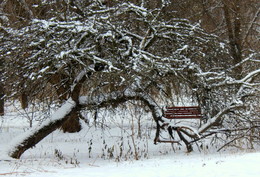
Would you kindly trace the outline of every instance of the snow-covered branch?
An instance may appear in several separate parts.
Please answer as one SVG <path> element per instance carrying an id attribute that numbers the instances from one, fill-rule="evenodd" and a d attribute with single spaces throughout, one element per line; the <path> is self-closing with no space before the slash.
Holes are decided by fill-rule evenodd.
<path id="1" fill-rule="evenodd" d="M 75 109 L 76 104 L 72 99 L 68 99 L 64 105 L 62 106 L 52 115 L 50 120 L 42 124 L 38 127 L 27 132 L 17 137 L 13 140 L 12 141 L 7 150 L 9 155 L 14 158 L 20 158 L 21 155 L 28 149 L 34 146 L 44 138 L 58 128 L 67 120 L 68 116 L 72 111 L 74 109 Z"/>
<path id="2" fill-rule="evenodd" d="M 210 85 L 209 84 L 209 88 L 214 88 L 223 86 L 232 85 L 243 85 L 254 86 L 258 86 L 259 84 L 250 83 L 250 80 L 255 77 L 259 75 L 260 73 L 260 69 L 258 69 L 256 70 L 251 72 L 246 75 L 246 76 L 239 80 L 235 80 L 235 79 L 230 77 L 226 77 L 226 79 L 225 80 L 218 83 L 214 83 Z M 210 80 L 217 81 L 219 79 L 221 79 L 221 77 L 219 78 L 214 77 L 216 78 L 212 79 L 214 78 L 210 78 Z M 224 78 L 223 76 L 222 78 Z"/>
<path id="3" fill-rule="evenodd" d="M 93 109 L 105 107 L 110 107 L 111 105 L 115 106 L 131 100 L 141 101 L 145 103 L 151 110 L 153 115 L 154 120 L 159 120 L 162 116 L 162 111 L 161 109 L 151 97 L 145 93 L 140 92 L 132 90 L 133 89 L 128 89 L 122 92 L 121 91 L 98 95 L 96 96 L 81 96 L 79 100 L 80 105 L 85 107 L 88 109 Z"/>
<path id="4" fill-rule="evenodd" d="M 198 133 L 203 133 L 213 126 L 215 124 L 221 120 L 223 115 L 224 115 L 231 111 L 231 110 L 240 109 L 238 108 L 243 108 L 246 106 L 239 104 L 235 105 L 232 105 L 228 106 L 222 110 L 217 114 L 213 117 L 208 119 L 207 121 L 208 122 L 204 124 L 198 129 Z"/>

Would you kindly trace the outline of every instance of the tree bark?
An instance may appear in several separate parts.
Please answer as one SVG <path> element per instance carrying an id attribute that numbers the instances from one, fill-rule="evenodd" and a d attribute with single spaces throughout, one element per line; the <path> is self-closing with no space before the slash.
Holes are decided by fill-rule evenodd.
<path id="1" fill-rule="evenodd" d="M 60 101 L 60 102 L 64 102 L 67 98 L 69 93 L 68 92 L 69 88 L 70 90 L 69 84 L 68 82 L 62 83 L 66 78 L 67 77 L 59 73 L 56 73 L 51 77 L 49 81 L 54 87 L 56 91 L 56 93 Z M 75 112 L 71 113 L 69 118 L 60 126 L 61 130 L 65 133 L 75 133 L 80 131 L 81 129 L 80 121 L 79 116 L 79 112 Z M 80 88 L 77 87 L 77 90 L 74 90 L 74 94 L 76 92 L 80 92 Z M 77 94 L 76 94 L 73 99 L 73 100 L 77 100 Z"/>
<path id="2" fill-rule="evenodd" d="M 182 134 L 180 130 L 178 128 L 176 129 L 175 129 L 177 133 L 181 140 L 185 143 L 187 150 L 187 152 L 192 152 L 193 150 L 192 146 L 186 139 Z"/>
<path id="3" fill-rule="evenodd" d="M 28 108 L 28 96 L 24 91 L 20 96 L 20 101 L 22 109 L 24 109 Z"/>
<path id="4" fill-rule="evenodd" d="M 68 120 L 68 119 L 75 110 L 76 112 L 81 108 L 75 104 L 72 100 L 68 100 L 56 113 L 57 114 L 53 116 L 54 120 L 49 122 L 48 124 L 42 126 L 42 127 L 35 131 L 32 131 L 29 136 L 28 136 L 23 139 L 21 139 L 21 142 L 15 145 L 14 146 L 13 150 L 10 151 L 9 155 L 14 158 L 19 159 L 24 152 L 28 149 L 33 147 L 39 142 L 51 133 L 61 126 L 64 122 Z M 67 108 L 69 103 L 70 104 L 71 104 L 69 109 L 64 110 L 65 106 Z M 61 116 L 61 118 L 56 119 L 55 116 Z"/>
<path id="5" fill-rule="evenodd" d="M 235 65 L 241 62 L 242 61 L 242 57 L 241 30 L 241 21 L 240 2 L 237 0 L 233 8 L 228 6 L 226 1 L 224 0 L 222 0 L 223 5 L 224 17 L 226 22 L 228 38 L 229 39 L 230 51 L 231 54 L 233 58 L 233 64 Z M 234 75 L 236 79 L 240 79 L 242 76 L 242 67 L 241 65 L 234 69 Z M 233 13 L 233 17 L 232 18 L 231 13 Z M 230 8 L 231 10 L 231 11 L 229 10 Z"/>
<path id="6" fill-rule="evenodd" d="M 4 114 L 4 90 L 3 85 L 4 84 L 0 83 L 0 116 L 3 116 Z"/>
<path id="7" fill-rule="evenodd" d="M 80 110 L 73 110 L 69 116 L 68 114 L 68 119 L 62 124 L 61 129 L 64 133 L 74 133 L 79 132 L 82 128 L 79 120 L 80 115 L 78 114 L 80 114 Z"/>
<path id="8" fill-rule="evenodd" d="M 85 73 L 86 72 L 82 71 L 75 80 L 75 82 L 72 88 L 71 94 L 71 98 L 66 101 L 64 105 L 60 107 L 52 117 L 51 121 L 47 123 L 42 125 L 39 129 L 33 130 L 29 133 L 31 134 L 26 134 L 24 138 L 19 139 L 19 143 L 14 145 L 14 148 L 10 151 L 9 155 L 14 158 L 20 158 L 21 155 L 28 149 L 34 146 L 43 139 L 58 128 L 59 128 L 71 117 L 75 117 L 77 112 L 78 113 L 81 109 L 81 107 L 79 103 L 79 98 L 80 88 L 82 87 L 82 83 L 84 82 L 86 78 Z"/>
<path id="9" fill-rule="evenodd" d="M 14 145 L 14 148 L 10 150 L 9 155 L 14 158 L 20 158 L 23 153 L 28 149 L 35 146 L 39 142 L 66 122 L 75 112 L 79 112 L 83 106 L 92 109 L 96 107 L 102 108 L 111 105 L 116 106 L 130 100 L 142 101 L 149 107 L 152 113 L 154 120 L 158 121 L 161 116 L 160 109 L 156 108 L 156 104 L 154 102 L 144 95 L 136 93 L 132 94 L 126 94 L 117 92 L 119 93 L 119 95 L 111 93 L 111 96 L 104 97 L 101 101 L 97 101 L 98 99 L 92 97 L 88 100 L 82 98 L 80 103 L 78 100 L 77 102 L 72 99 L 70 99 L 52 116 L 54 120 L 49 122 L 41 127 L 37 130 L 32 131 L 28 136 L 27 132 L 24 138 L 19 139 L 20 143 Z M 81 87 L 81 83 L 76 85 L 75 90 Z M 72 94 L 77 97 L 76 93 Z M 97 98 L 101 98 L 98 95 Z M 68 108 L 69 105 L 69 110 Z"/>

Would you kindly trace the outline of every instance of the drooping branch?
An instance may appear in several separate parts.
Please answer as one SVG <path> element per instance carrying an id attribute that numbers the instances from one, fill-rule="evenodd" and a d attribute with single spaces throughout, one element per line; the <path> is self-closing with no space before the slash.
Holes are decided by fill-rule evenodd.
<path id="1" fill-rule="evenodd" d="M 160 107 L 156 104 L 154 100 L 149 97 L 150 96 L 144 93 L 138 92 L 128 89 L 123 92 L 113 92 L 105 95 L 101 95 L 89 97 L 84 96 L 80 97 L 79 102 L 79 103 L 82 107 L 86 107 L 87 109 L 100 108 L 101 108 L 113 105 L 113 106 L 117 106 L 131 100 L 141 101 L 147 106 L 148 106 L 152 113 L 153 118 L 155 121 L 159 120 L 162 116 L 162 112 Z"/>
<path id="2" fill-rule="evenodd" d="M 146 94 L 133 91 L 127 91 L 123 92 L 113 92 L 109 94 L 100 96 L 90 97 L 80 97 L 78 102 L 74 101 L 73 99 L 69 99 L 65 104 L 54 113 L 50 121 L 44 124 L 40 127 L 27 133 L 18 139 L 18 140 L 9 151 L 9 155 L 14 158 L 20 158 L 23 153 L 30 148 L 34 146 L 51 133 L 58 128 L 69 118 L 71 113 L 81 110 L 84 106 L 88 109 L 106 107 L 110 105 L 117 106 L 128 101 L 132 100 L 141 101 L 145 103 L 150 109 L 155 120 L 159 120 L 162 114 L 160 109 L 152 99 L 148 96 Z"/>

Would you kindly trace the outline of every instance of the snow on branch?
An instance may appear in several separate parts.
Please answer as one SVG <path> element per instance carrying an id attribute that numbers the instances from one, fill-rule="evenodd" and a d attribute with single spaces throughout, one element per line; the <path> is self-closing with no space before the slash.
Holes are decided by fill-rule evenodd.
<path id="1" fill-rule="evenodd" d="M 242 104 L 234 104 L 236 105 L 232 105 L 228 106 L 222 110 L 217 114 L 213 117 L 208 119 L 207 123 L 203 124 L 198 130 L 199 133 L 203 133 L 208 130 L 208 129 L 212 127 L 212 125 L 213 125 L 221 119 L 223 115 L 231 111 L 232 110 L 240 108 L 244 108 L 245 106 Z"/>
<path id="2" fill-rule="evenodd" d="M 72 99 L 68 99 L 64 105 L 63 105 L 52 115 L 50 120 L 45 122 L 36 128 L 29 131 L 17 137 L 13 140 L 11 142 L 7 150 L 8 154 L 12 157 L 15 158 L 19 158 L 22 154 L 23 152 L 32 147 L 48 135 L 59 127 L 66 121 L 68 116 L 74 108 L 75 108 L 76 104 Z"/>
<path id="3" fill-rule="evenodd" d="M 260 69 L 258 69 L 249 73 L 243 78 L 239 80 L 233 79 L 235 78 L 227 77 L 226 76 L 225 80 L 218 83 L 214 83 L 210 85 L 209 84 L 209 88 L 214 88 L 223 86 L 232 85 L 242 85 L 240 84 L 244 85 L 253 86 L 257 86 L 260 84 L 256 84 L 250 83 L 250 80 L 254 77 L 260 74 Z M 216 79 L 215 77 L 214 79 Z M 212 78 L 211 80 L 213 80 Z"/>
<path id="4" fill-rule="evenodd" d="M 52 115 L 51 120 L 44 123 L 40 126 L 27 132 L 24 134 L 16 138 L 10 145 L 8 150 L 9 155 L 14 158 L 18 158 L 28 149 L 34 146 L 44 138 L 52 132 L 58 128 L 66 121 L 68 117 L 73 111 L 82 109 L 82 105 L 87 108 L 92 109 L 96 107 L 104 107 L 112 105 L 117 105 L 125 102 L 131 100 L 143 101 L 150 109 L 155 120 L 159 120 L 161 118 L 162 114 L 161 110 L 157 104 L 147 94 L 133 91 L 134 90 L 126 90 L 123 92 L 113 92 L 106 95 L 101 95 L 89 97 L 83 96 L 79 97 L 79 104 L 71 99 L 67 100 L 65 104 L 62 106 Z M 78 74 L 81 76 L 82 74 Z"/>
<path id="5" fill-rule="evenodd" d="M 142 92 L 138 92 L 130 89 L 126 89 L 124 92 L 118 91 L 110 93 L 98 95 L 96 96 L 81 96 L 79 99 L 79 105 L 84 106 L 88 109 L 93 109 L 105 107 L 108 107 L 112 105 L 118 105 L 131 100 L 137 100 L 142 101 L 151 109 L 153 116 L 153 117 L 156 121 L 162 117 L 162 111 L 161 109 L 151 97 L 147 94 Z"/>
<path id="6" fill-rule="evenodd" d="M 251 54 L 240 62 L 233 66 L 228 69 L 227 71 L 230 71 L 242 65 L 247 62 L 251 62 L 250 61 L 254 63 L 259 63 L 260 61 L 258 58 L 257 60 L 257 56 L 259 59 L 259 54 L 257 53 L 251 53 Z"/>

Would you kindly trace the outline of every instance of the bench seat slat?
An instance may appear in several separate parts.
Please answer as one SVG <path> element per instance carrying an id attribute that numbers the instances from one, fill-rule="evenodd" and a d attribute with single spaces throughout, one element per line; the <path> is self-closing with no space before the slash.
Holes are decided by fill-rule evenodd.
<path id="1" fill-rule="evenodd" d="M 184 109 L 195 108 L 199 108 L 199 106 L 174 106 L 170 107 L 170 106 L 166 108 L 173 109 L 178 109 L 183 108 Z"/>
<path id="2" fill-rule="evenodd" d="M 171 116 L 167 115 L 169 116 L 165 116 L 165 118 L 172 119 L 200 119 L 203 117 L 201 116 L 175 116 L 169 115 Z"/>
<path id="3" fill-rule="evenodd" d="M 168 110 L 164 112 L 173 113 L 191 113 L 195 112 L 193 113 L 199 112 L 199 113 L 202 111 L 197 110 L 183 111 L 178 110 L 174 111 L 170 111 Z"/>
<path id="4" fill-rule="evenodd" d="M 200 107 L 196 106 L 190 106 L 186 107 L 167 107 L 167 109 L 164 113 L 164 117 L 168 119 L 201 119 L 202 117 L 202 116 L 201 112 Z"/>

